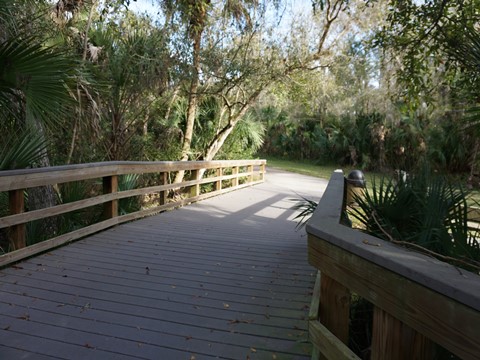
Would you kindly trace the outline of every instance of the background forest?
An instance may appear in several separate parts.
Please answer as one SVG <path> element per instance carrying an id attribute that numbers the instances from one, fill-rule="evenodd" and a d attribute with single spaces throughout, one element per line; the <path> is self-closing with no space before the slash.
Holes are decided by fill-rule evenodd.
<path id="1" fill-rule="evenodd" d="M 129 0 L 65 0 L 53 1 L 0 0 L 0 169 L 68 164 L 112 160 L 198 160 L 251 158 L 258 155 L 307 160 L 379 170 L 395 169 L 412 170 L 422 158 L 438 171 L 452 173 L 469 173 L 471 183 L 475 186 L 478 154 L 480 58 L 480 0 L 407 1 L 381 0 L 168 0 L 145 1 L 155 10 L 144 14 L 132 11 Z"/>

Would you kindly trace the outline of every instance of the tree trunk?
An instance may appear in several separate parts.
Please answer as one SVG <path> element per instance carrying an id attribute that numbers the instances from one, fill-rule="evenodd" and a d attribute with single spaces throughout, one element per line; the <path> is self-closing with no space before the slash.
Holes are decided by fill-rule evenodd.
<path id="1" fill-rule="evenodd" d="M 202 31 L 200 30 L 195 33 L 193 45 L 193 70 L 189 93 L 186 124 L 185 129 L 181 156 L 180 161 L 186 161 L 189 159 L 191 151 L 191 145 L 198 103 L 199 74 L 200 70 L 200 50 Z M 179 183 L 183 181 L 184 171 L 179 171 L 174 179 L 174 183 Z"/>
<path id="2" fill-rule="evenodd" d="M 28 196 L 27 205 L 29 211 L 51 207 L 57 205 L 57 198 L 55 190 L 52 185 L 44 186 L 27 189 Z M 37 242 L 37 239 L 42 239 L 44 234 L 48 234 L 50 238 L 56 235 L 58 228 L 57 217 L 43 219 L 40 223 L 37 229 L 36 227 L 34 234 L 35 238 L 29 240 L 32 242 Z M 41 157 L 38 161 L 38 167 L 50 167 L 50 162 L 46 150 L 44 150 Z M 42 123 L 36 118 L 34 118 L 34 126 L 42 137 L 45 138 L 45 132 Z"/>

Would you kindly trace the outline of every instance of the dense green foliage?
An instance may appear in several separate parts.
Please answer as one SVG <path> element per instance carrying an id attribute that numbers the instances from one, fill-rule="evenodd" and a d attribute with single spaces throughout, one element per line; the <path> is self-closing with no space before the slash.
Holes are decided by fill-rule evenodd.
<path id="1" fill-rule="evenodd" d="M 366 169 L 415 169 L 419 159 L 429 161 L 434 169 L 446 172 L 470 172 L 474 183 L 479 147 L 475 131 L 464 131 L 467 123 L 477 130 L 479 70 L 478 0 L 430 2 L 397 2 L 392 0 L 256 1 L 156 1 L 157 14 L 140 15 L 129 10 L 129 1 L 24 1 L 2 0 L 0 6 L 0 62 L 4 64 L 0 84 L 1 130 L 12 135 L 33 126 L 48 146 L 37 165 L 75 163 L 108 160 L 174 160 L 252 157 L 260 148 L 260 154 L 362 167 Z M 0 145 L 6 149 L 6 136 Z"/>
<path id="2" fill-rule="evenodd" d="M 400 176 L 398 180 L 383 177 L 373 183 L 371 190 L 367 190 L 364 194 L 355 198 L 359 206 L 350 208 L 350 214 L 360 222 L 368 233 L 385 240 L 401 242 L 405 245 L 412 243 L 437 254 L 450 258 L 454 264 L 459 265 L 452 259 L 460 259 L 466 262 L 471 261 L 479 263 L 480 257 L 480 245 L 468 225 L 468 215 L 467 194 L 461 187 L 452 185 L 443 177 L 435 175 L 424 170 L 404 179 Z M 472 270 L 464 263 L 459 266 Z"/>

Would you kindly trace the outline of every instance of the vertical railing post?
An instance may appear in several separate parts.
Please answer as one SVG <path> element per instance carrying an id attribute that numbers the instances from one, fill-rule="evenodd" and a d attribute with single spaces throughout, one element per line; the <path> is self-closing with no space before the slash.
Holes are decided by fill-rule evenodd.
<path id="1" fill-rule="evenodd" d="M 232 166 L 232 175 L 236 175 L 235 176 L 232 180 L 232 187 L 238 187 L 239 183 L 239 179 L 238 176 L 239 172 L 239 168 L 238 166 L 234 166 L 233 168 Z"/>
<path id="2" fill-rule="evenodd" d="M 348 346 L 349 330 L 350 297 L 351 297 L 349 289 L 338 282 L 322 273 L 321 276 L 320 293 L 319 316 L 320 322 L 341 341 Z"/>
<path id="3" fill-rule="evenodd" d="M 215 182 L 215 191 L 219 191 L 222 190 L 222 180 L 220 179 Z M 222 177 L 223 175 L 223 169 L 220 167 L 216 169 L 216 176 L 218 177 Z"/>
<path id="4" fill-rule="evenodd" d="M 260 165 L 260 177 L 261 181 L 264 181 L 265 179 L 265 172 L 266 168 L 265 163 L 264 163 Z"/>
<path id="5" fill-rule="evenodd" d="M 371 351 L 371 360 L 380 360 L 387 359 L 391 360 L 414 359 L 434 359 L 435 348 L 435 344 L 430 340 L 421 334 L 417 332 L 388 313 L 375 306 L 373 318 L 373 329 Z"/>
<path id="6" fill-rule="evenodd" d="M 195 184 L 190 187 L 190 197 L 195 197 L 200 195 L 200 184 Z M 192 179 L 197 181 L 200 180 L 200 172 L 197 168 L 196 170 L 192 170 Z"/>
<path id="7" fill-rule="evenodd" d="M 112 176 L 107 176 L 103 178 L 103 194 L 113 193 L 118 191 L 118 175 L 110 175 Z M 104 203 L 104 218 L 109 219 L 118 216 L 118 199 L 115 199 Z"/>
<path id="8" fill-rule="evenodd" d="M 248 174 L 249 172 L 250 174 L 248 177 L 248 182 L 250 182 L 250 183 L 254 181 L 253 169 L 254 169 L 253 165 L 248 165 L 247 170 Z"/>
<path id="9" fill-rule="evenodd" d="M 11 227 L 9 234 L 10 242 L 14 250 L 26 247 L 26 224 L 19 224 Z M 16 190 L 9 191 L 9 209 L 11 215 L 23 213 L 25 209 L 24 200 L 24 189 L 18 189 Z"/>
<path id="10" fill-rule="evenodd" d="M 160 191 L 159 198 L 159 204 L 162 205 L 166 204 L 168 197 L 168 190 L 163 190 L 165 191 Z M 167 185 L 168 183 L 168 173 L 166 172 L 161 172 L 160 175 L 160 180 L 159 178 L 160 185 Z"/>

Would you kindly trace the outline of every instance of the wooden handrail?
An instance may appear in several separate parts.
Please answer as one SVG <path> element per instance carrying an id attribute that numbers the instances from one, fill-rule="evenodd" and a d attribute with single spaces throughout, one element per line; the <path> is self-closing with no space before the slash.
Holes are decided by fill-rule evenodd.
<path id="1" fill-rule="evenodd" d="M 345 180 L 342 171 L 335 171 L 315 212 L 307 225 L 309 262 L 319 270 L 319 281 L 314 293 L 317 298 L 314 302 L 316 309 L 311 309 L 309 330 L 316 352 L 329 359 L 358 359 L 346 346 L 345 333 L 348 333 L 349 319 L 346 310 L 352 292 L 372 303 L 374 307 L 373 336 L 371 348 L 371 359 L 434 359 L 435 343 L 463 359 L 478 359 L 480 352 L 480 276 L 410 250 L 398 246 L 340 224 L 341 215 L 344 209 Z"/>
<path id="2" fill-rule="evenodd" d="M 15 250 L 0 256 L 0 266 L 5 266 L 13 262 L 124 222 L 132 220 L 238 189 L 264 182 L 266 160 L 236 160 L 235 161 L 149 162 L 110 162 L 83 164 L 31 169 L 0 171 L 0 192 L 9 192 L 10 215 L 0 218 L 0 229 L 5 229 Z M 102 205 L 104 210 L 102 221 L 27 247 L 25 247 L 26 223 L 33 221 L 61 215 L 96 205 Z M 29 188 L 88 180 L 101 180 L 103 184 L 103 194 L 97 194 L 89 198 L 38 210 L 24 211 L 24 192 Z M 159 193 L 158 205 L 120 216 L 118 212 L 118 203 L 121 198 Z M 118 176 L 128 174 L 158 174 L 158 185 L 137 188 L 132 190 L 118 191 Z M 194 178 L 180 183 L 168 183 L 168 173 L 181 170 L 191 171 Z M 185 197 L 167 202 L 168 190 L 181 191 Z M 213 170 L 214 176 L 200 178 L 200 171 Z M 199 192 L 203 184 L 212 184 L 211 191 Z M 225 175 L 224 169 L 232 169 L 231 174 Z M 228 180 L 232 184 L 227 186 Z"/>

